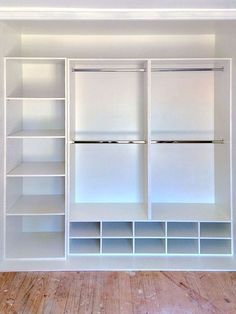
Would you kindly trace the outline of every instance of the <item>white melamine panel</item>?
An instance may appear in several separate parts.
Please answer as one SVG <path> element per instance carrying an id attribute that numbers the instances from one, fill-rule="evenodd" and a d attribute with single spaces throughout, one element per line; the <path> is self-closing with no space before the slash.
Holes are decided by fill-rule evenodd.
<path id="1" fill-rule="evenodd" d="M 46 138 L 65 138 L 65 131 L 63 130 L 54 130 L 48 129 L 50 130 L 24 130 L 13 133 L 12 132 L 9 136 L 8 134 L 8 138 Z"/>
<path id="2" fill-rule="evenodd" d="M 75 171 L 75 202 L 84 203 L 140 203 L 144 202 L 144 176 L 143 172 L 144 166 L 144 149 L 143 145 L 131 144 L 133 145 L 123 144 L 77 144 L 75 150 L 76 157 L 75 158 L 76 165 L 71 165 L 72 167 L 71 171 Z"/>
<path id="3" fill-rule="evenodd" d="M 214 186 L 214 146 L 211 144 L 152 144 L 151 151 L 152 181 L 152 201 L 155 203 L 208 203 L 215 203 Z"/>
<path id="4" fill-rule="evenodd" d="M 22 190 L 23 188 L 23 194 L 26 195 L 60 195 L 64 194 L 65 190 L 65 178 L 61 177 L 36 177 L 38 178 L 30 177 L 24 177 L 26 178 L 22 178 L 23 185 Z M 20 178 L 10 178 L 7 180 L 20 180 Z"/>

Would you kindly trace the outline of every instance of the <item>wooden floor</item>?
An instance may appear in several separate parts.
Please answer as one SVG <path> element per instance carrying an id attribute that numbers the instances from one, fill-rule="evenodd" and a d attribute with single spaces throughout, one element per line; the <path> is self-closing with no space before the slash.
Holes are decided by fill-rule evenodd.
<path id="1" fill-rule="evenodd" d="M 94 313 L 121 314 L 136 313 L 144 314 L 151 313 L 180 314 L 193 313 L 215 313 L 236 314 L 236 273 L 218 273 L 168 272 L 66 272 L 33 272 L 31 273 L 0 273 L 0 314 L 13 313 L 41 313 L 45 314 L 50 313 Z"/>

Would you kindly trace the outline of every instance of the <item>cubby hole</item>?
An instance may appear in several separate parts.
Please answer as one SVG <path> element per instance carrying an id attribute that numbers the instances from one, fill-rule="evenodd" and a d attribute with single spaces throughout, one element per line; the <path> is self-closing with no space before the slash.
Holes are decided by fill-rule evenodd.
<path id="1" fill-rule="evenodd" d="M 70 65 L 71 73 L 70 79 L 71 81 L 71 102 L 74 106 L 71 110 L 71 117 L 72 139 L 83 140 L 144 140 L 144 134 L 145 88 L 144 80 L 145 74 L 142 72 L 135 72 L 131 69 L 144 68 L 144 61 L 116 61 L 112 60 L 90 61 L 81 61 L 71 61 Z M 116 72 L 116 68 L 130 68 L 131 71 Z M 72 71 L 75 69 L 85 69 L 85 71 L 79 72 Z M 93 69 L 93 71 L 86 71 L 86 69 Z M 105 71 L 99 71 L 99 69 L 105 69 Z"/>
<path id="2" fill-rule="evenodd" d="M 131 237 L 133 236 L 132 223 L 130 222 L 103 222 L 102 227 L 102 237 L 106 237 L 110 238 L 114 237 L 123 238 Z"/>
<path id="3" fill-rule="evenodd" d="M 135 253 L 140 254 L 165 254 L 165 240 L 163 239 L 136 239 L 135 242 Z"/>
<path id="4" fill-rule="evenodd" d="M 71 145 L 71 169 L 70 173 L 71 199 L 71 204 L 70 219 L 74 221 L 80 221 L 103 220 L 107 221 L 120 220 L 146 219 L 147 215 L 145 200 L 145 190 L 144 186 L 145 182 L 144 169 L 145 169 L 144 160 L 145 159 L 144 152 L 145 150 L 144 145 L 131 144 L 133 145 L 119 144 L 80 144 L 76 145 Z"/>
<path id="5" fill-rule="evenodd" d="M 98 222 L 71 222 L 70 225 L 70 238 L 95 238 L 100 237 L 100 223 Z"/>
<path id="6" fill-rule="evenodd" d="M 7 89 L 6 92 L 8 98 L 65 98 L 65 59 L 23 58 L 8 58 L 6 61 L 6 85 Z"/>
<path id="7" fill-rule="evenodd" d="M 70 239 L 70 253 L 71 255 L 84 254 L 99 254 L 100 252 L 100 240 L 96 239 Z"/>
<path id="8" fill-rule="evenodd" d="M 168 239 L 167 242 L 167 250 L 168 254 L 198 254 L 198 240 L 192 239 Z"/>
<path id="9" fill-rule="evenodd" d="M 148 237 L 152 238 L 155 237 L 165 237 L 165 223 L 163 222 L 136 222 L 135 225 L 135 237 L 141 237 L 139 238 Z"/>
<path id="10" fill-rule="evenodd" d="M 63 177 L 11 177 L 7 178 L 6 187 L 6 211 L 7 215 L 65 215 L 65 181 Z"/>
<path id="11" fill-rule="evenodd" d="M 39 139 L 41 138 L 34 139 L 30 139 L 8 139 L 7 146 L 7 176 L 35 176 L 39 175 L 50 176 L 61 176 L 65 175 L 65 166 L 64 162 L 65 158 L 65 141 L 62 139 Z"/>
<path id="12" fill-rule="evenodd" d="M 13 217 L 7 217 L 6 226 L 7 233 L 6 234 L 6 257 L 9 258 L 36 259 L 40 258 L 44 259 L 51 258 L 65 258 L 65 241 L 64 228 L 65 222 L 63 216 L 15 216 Z"/>
<path id="13" fill-rule="evenodd" d="M 8 100 L 6 108 L 7 118 L 7 127 L 6 134 L 8 138 L 45 137 L 51 137 L 60 138 L 65 137 L 65 101 L 55 100 L 37 100 L 26 99 L 22 100 Z"/>
<path id="14" fill-rule="evenodd" d="M 211 223 L 201 223 L 200 226 L 200 236 L 203 238 L 230 238 L 231 236 L 231 224 L 229 223 L 222 223 L 218 222 L 214 223 L 213 222 Z"/>
<path id="15" fill-rule="evenodd" d="M 228 255 L 232 253 L 231 242 L 231 240 L 225 239 L 201 239 L 200 242 L 200 252 L 201 254 L 212 255 Z"/>
<path id="16" fill-rule="evenodd" d="M 107 254 L 132 254 L 133 252 L 133 246 L 132 239 L 103 239 L 102 242 L 102 253 Z"/>
<path id="17" fill-rule="evenodd" d="M 167 237 L 187 238 L 191 238 L 198 237 L 198 225 L 197 223 L 189 222 L 168 222 L 167 225 Z"/>

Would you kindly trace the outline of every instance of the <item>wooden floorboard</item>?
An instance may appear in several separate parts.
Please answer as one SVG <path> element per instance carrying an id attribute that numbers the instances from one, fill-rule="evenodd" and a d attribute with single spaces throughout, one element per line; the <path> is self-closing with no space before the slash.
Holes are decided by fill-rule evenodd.
<path id="1" fill-rule="evenodd" d="M 0 273 L 0 314 L 10 314 L 35 314 L 39 313 L 46 314 L 74 313 L 85 314 L 93 313 L 100 314 L 127 314 L 131 313 L 138 314 L 162 314 L 215 313 L 236 314 L 236 273 L 230 272 L 221 273 L 193 272 L 26 272 L 19 273 Z"/>

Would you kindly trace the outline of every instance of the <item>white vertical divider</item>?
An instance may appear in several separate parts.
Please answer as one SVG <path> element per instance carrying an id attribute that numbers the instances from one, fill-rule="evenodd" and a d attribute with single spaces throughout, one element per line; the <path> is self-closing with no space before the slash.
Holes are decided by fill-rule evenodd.
<path id="1" fill-rule="evenodd" d="M 5 260 L 6 256 L 6 182 L 7 178 L 6 173 L 6 168 L 7 148 L 6 138 L 7 132 L 7 113 L 6 115 L 7 109 L 7 102 L 6 75 L 6 67 L 7 65 L 5 57 L 4 60 L 4 70 L 3 68 L 4 74 L 3 72 L 4 78 L 4 107 L 3 112 L 4 118 L 3 116 L 4 122 L 3 140 L 4 158 L 4 169 L 3 188 L 3 257 Z"/>
<path id="2" fill-rule="evenodd" d="M 133 220 L 132 225 L 132 233 L 133 239 L 132 237 L 133 247 L 133 255 L 135 252 L 135 223 Z"/>
<path id="3" fill-rule="evenodd" d="M 68 256 L 70 252 L 70 218 L 69 220 L 70 214 L 70 104 L 70 75 L 71 77 L 70 70 L 71 72 L 70 65 L 70 60 L 66 58 L 66 78 L 65 82 L 66 88 L 66 97 L 65 102 L 66 108 L 65 112 L 66 116 L 65 133 L 66 147 L 67 161 L 66 166 L 65 187 L 66 209 L 65 216 L 66 222 L 66 226 L 67 230 L 65 231 L 67 247 L 66 251 Z"/>
<path id="4" fill-rule="evenodd" d="M 201 246 L 200 248 L 201 243 L 200 239 L 201 235 L 200 233 L 200 229 L 201 225 L 200 227 L 200 222 L 196 223 L 198 224 L 198 254 L 202 253 L 201 252 Z"/>
<path id="5" fill-rule="evenodd" d="M 100 226 L 100 254 L 102 254 L 103 248 L 103 222 L 101 221 L 99 222 Z"/>
<path id="6" fill-rule="evenodd" d="M 168 252 L 168 237 L 167 239 L 168 232 L 167 234 L 168 230 L 167 232 L 168 225 L 167 227 L 167 221 L 165 221 L 165 254 L 169 253 Z"/>
<path id="7" fill-rule="evenodd" d="M 69 208 L 69 204 L 68 191 L 69 193 L 68 186 L 68 172 L 69 168 L 68 167 L 69 159 L 69 155 L 68 134 L 68 124 L 69 110 L 68 101 L 69 85 L 68 64 L 68 60 L 64 58 L 65 74 L 65 97 L 64 106 L 65 114 L 65 187 L 64 191 L 65 195 L 65 258 L 67 258 L 67 253 L 69 249 L 69 221 L 68 212 Z"/>
<path id="8" fill-rule="evenodd" d="M 145 119 L 146 123 L 145 128 L 146 151 L 145 170 L 146 177 L 145 184 L 145 191 L 147 214 L 148 219 L 149 221 L 152 217 L 151 200 L 151 60 L 147 60 L 146 63 L 146 75 L 145 79 L 146 97 L 146 107 L 145 105 L 146 112 L 145 110 L 146 115 Z"/>

